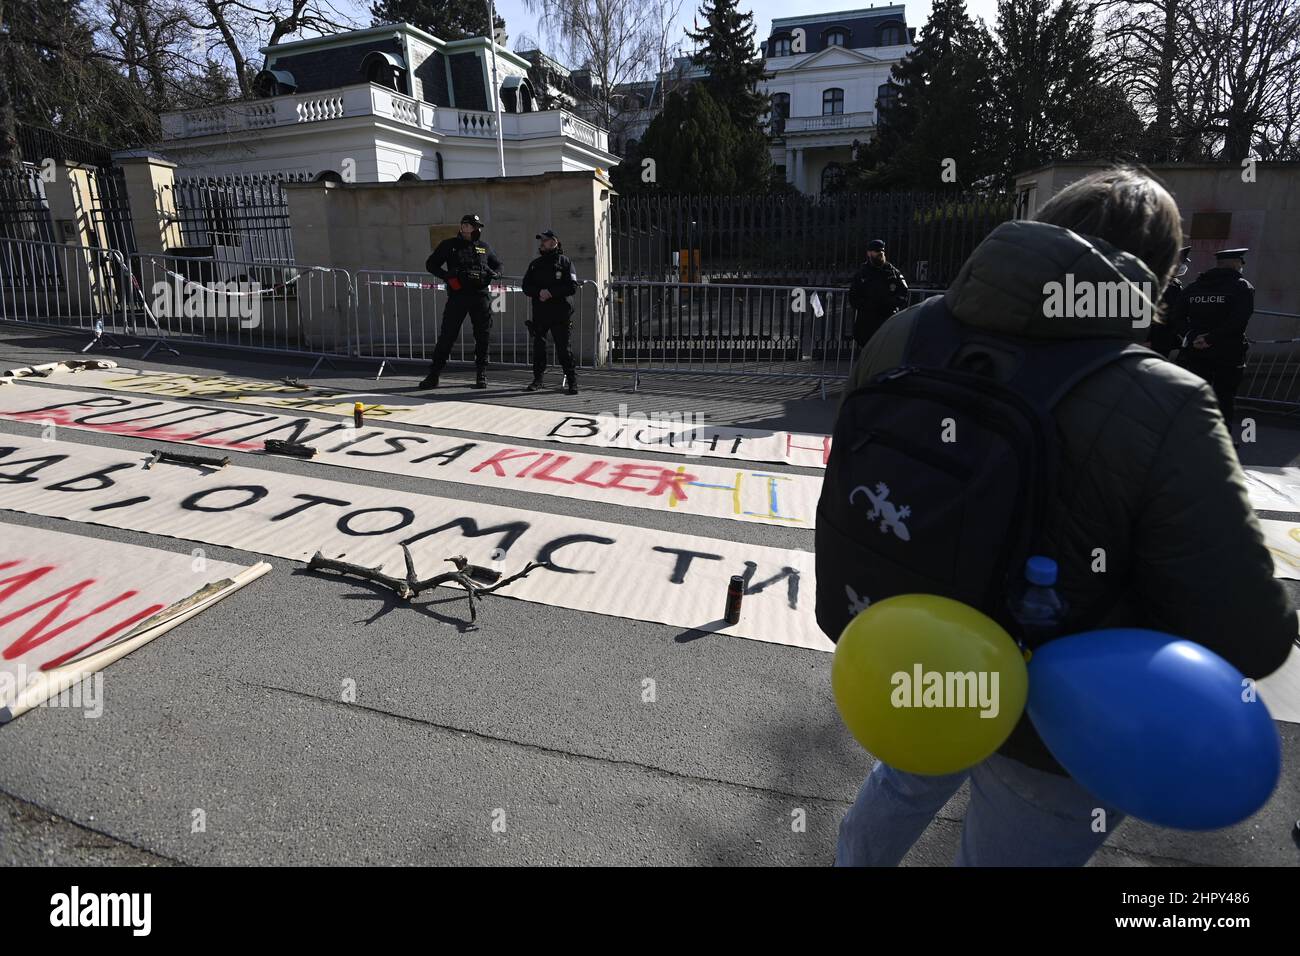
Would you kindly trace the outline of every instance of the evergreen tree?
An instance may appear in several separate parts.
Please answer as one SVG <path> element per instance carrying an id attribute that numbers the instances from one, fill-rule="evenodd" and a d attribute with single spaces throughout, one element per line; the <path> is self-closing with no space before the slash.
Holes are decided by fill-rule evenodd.
<path id="1" fill-rule="evenodd" d="M 1141 130 L 1132 109 L 1119 91 L 1105 85 L 1103 65 L 1094 48 L 1094 14 L 1077 0 L 1063 0 L 1052 10 L 1050 0 L 1000 0 L 995 65 L 1000 109 L 1007 122 L 1005 178 L 1052 161 L 1101 149 L 1116 154 L 1136 153 L 1140 148 Z M 1122 136 L 1123 141 L 1098 141 L 1099 136 Z"/>
<path id="2" fill-rule="evenodd" d="M 897 95 L 879 100 L 875 139 L 859 149 L 857 160 L 849 165 L 839 189 L 912 189 L 935 190 L 969 188 L 1001 170 L 1003 164 L 996 140 L 1000 125 L 995 106 L 996 86 L 989 65 L 993 58 L 994 42 L 982 25 L 968 17 L 964 0 L 936 0 L 918 45 L 892 70 L 890 83 Z"/>
<path id="3" fill-rule="evenodd" d="M 733 125 L 724 107 L 719 104 L 704 84 L 697 84 L 683 93 L 675 92 L 669 96 L 664 108 L 651 122 L 637 150 L 620 165 L 616 188 L 630 192 L 652 189 L 672 193 L 697 194 L 730 194 L 763 190 L 766 182 L 766 171 L 761 180 L 752 180 L 754 162 L 751 156 L 755 141 Z M 641 158 L 654 159 L 656 180 L 651 184 L 641 183 Z M 762 141 L 762 155 L 766 155 L 766 143 Z"/>
<path id="4" fill-rule="evenodd" d="M 757 91 L 757 86 L 764 77 L 763 63 L 754 40 L 756 30 L 752 13 L 740 13 L 737 8 L 738 0 L 706 0 L 699 12 L 707 22 L 707 27 L 697 31 L 686 30 L 686 35 L 701 47 L 694 59 L 695 64 L 707 67 L 709 74 L 706 82 L 715 101 L 724 105 L 735 126 L 741 129 L 756 127 L 769 110 L 768 96 Z"/>
<path id="5" fill-rule="evenodd" d="M 405 22 L 445 40 L 456 40 L 489 35 L 487 24 L 488 18 L 486 5 L 479 0 L 376 0 L 370 6 L 373 25 Z M 504 29 L 506 22 L 498 15 L 495 22 L 496 29 Z"/>
<path id="6" fill-rule="evenodd" d="M 107 146 L 134 145 L 160 135 L 157 110 L 171 108 L 171 102 L 150 102 L 141 84 L 133 82 L 96 46 L 95 27 L 88 4 L 81 0 L 47 0 L 41 3 L 17 3 L 7 0 L 0 9 L 0 166 L 14 166 L 19 160 L 16 138 L 17 124 L 48 128 Z"/>

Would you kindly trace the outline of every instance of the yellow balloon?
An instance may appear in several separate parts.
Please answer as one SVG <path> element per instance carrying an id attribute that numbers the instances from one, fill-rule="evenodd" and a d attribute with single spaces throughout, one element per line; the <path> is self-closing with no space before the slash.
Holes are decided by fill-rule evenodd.
<path id="1" fill-rule="evenodd" d="M 885 599 L 861 612 L 847 625 L 837 645 L 832 671 L 832 686 L 841 716 L 857 740 L 874 756 L 899 770 L 930 775 L 953 773 L 978 764 L 998 749 L 1010 734 L 1024 710 L 1027 697 L 1027 670 L 1024 658 L 1011 636 L 995 621 L 966 604 L 936 595 L 910 594 Z"/>

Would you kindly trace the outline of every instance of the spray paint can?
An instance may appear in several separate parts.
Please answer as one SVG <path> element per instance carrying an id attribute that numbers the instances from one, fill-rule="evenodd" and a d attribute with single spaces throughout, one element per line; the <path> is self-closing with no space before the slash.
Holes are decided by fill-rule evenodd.
<path id="1" fill-rule="evenodd" d="M 354 402 L 354 423 L 356 428 L 359 429 L 363 427 L 363 405 L 359 402 Z"/>
<path id="2" fill-rule="evenodd" d="M 725 611 L 725 620 L 730 625 L 739 624 L 744 588 L 744 578 L 738 574 L 731 577 L 727 592 Z"/>

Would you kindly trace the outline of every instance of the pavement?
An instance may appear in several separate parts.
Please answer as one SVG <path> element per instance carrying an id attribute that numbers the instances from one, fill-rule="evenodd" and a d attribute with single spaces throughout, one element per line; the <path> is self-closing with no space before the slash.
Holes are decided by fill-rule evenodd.
<path id="1" fill-rule="evenodd" d="M 103 716 L 91 720 L 72 708 L 37 708 L 0 729 L 0 862 L 7 865 L 384 864 L 829 865 L 838 825 L 873 761 L 842 727 L 830 691 L 830 654 L 500 598 L 485 599 L 477 628 L 468 627 L 463 594 L 443 589 L 405 605 L 380 586 L 308 573 L 296 562 L 270 557 L 271 573 L 105 670 Z M 489 392 L 469 390 L 472 372 L 452 368 L 436 397 L 588 412 L 693 411 L 712 423 L 829 432 L 838 396 L 823 401 L 816 382 L 644 375 L 637 393 L 624 373 L 586 373 L 579 396 L 526 391 L 527 370 L 493 370 Z M 1094 859 L 1094 866 L 1296 866 L 1300 856 L 1291 832 L 1300 810 L 1300 727 L 1282 723 L 1283 778 L 1270 802 L 1250 820 L 1221 831 L 1185 834 L 1126 819 Z M 402 490 L 785 548 L 812 550 L 812 532 L 540 495 L 386 474 L 385 485 Z M 294 356 L 238 356 L 186 347 L 180 357 L 158 354 L 141 363 L 132 351 L 92 353 L 130 367 L 275 379 L 306 376 L 311 362 Z M 78 338 L 0 329 L 0 369 L 77 357 Z M 964 786 L 917 843 L 904 865 L 948 865 L 956 853 L 968 791 Z M 1 521 L 189 554 L 196 542 L 1 511 Z M 374 365 L 321 369 L 312 382 L 354 390 L 411 392 L 424 371 L 415 365 L 389 369 L 377 383 Z M 1257 442 L 1241 451 L 1247 464 L 1287 465 L 1300 460 L 1300 431 L 1285 419 L 1261 417 Z M 239 465 L 355 483 L 376 481 L 376 475 L 284 458 L 231 454 Z M 63 429 L 59 440 L 139 450 L 139 439 Z M 262 555 L 202 544 L 210 558 L 252 565 Z M 0 420 L 0 433 L 37 435 L 39 426 Z M 355 681 L 356 703 L 341 700 L 344 681 Z M 655 701 L 642 700 L 646 678 L 654 680 Z"/>

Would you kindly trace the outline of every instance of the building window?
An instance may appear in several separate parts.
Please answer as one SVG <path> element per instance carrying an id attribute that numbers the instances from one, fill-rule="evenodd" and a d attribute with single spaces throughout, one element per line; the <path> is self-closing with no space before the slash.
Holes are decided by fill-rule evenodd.
<path id="1" fill-rule="evenodd" d="M 373 50 L 362 59 L 361 68 L 365 81 L 402 94 L 407 94 L 407 79 L 404 61 L 394 55 Z"/>
<path id="2" fill-rule="evenodd" d="M 783 57 L 791 55 L 791 39 L 787 37 L 777 38 L 772 40 L 772 51 L 770 55 L 773 57 Z"/>
<path id="3" fill-rule="evenodd" d="M 786 122 L 790 114 L 790 95 L 786 93 L 774 93 L 771 98 L 770 126 L 772 135 L 783 136 Z"/>
<path id="4" fill-rule="evenodd" d="M 896 105 L 899 93 L 898 87 L 890 83 L 886 83 L 877 88 L 877 110 L 887 110 Z"/>
<path id="5" fill-rule="evenodd" d="M 832 30 L 827 33 L 825 38 L 826 46 L 847 46 L 848 37 L 846 31 L 837 28 Z"/>
<path id="6" fill-rule="evenodd" d="M 822 115 L 842 114 L 844 111 L 844 91 L 840 88 L 831 88 L 823 91 L 823 104 Z"/>
<path id="7" fill-rule="evenodd" d="M 892 23 L 886 25 L 881 28 L 880 37 L 880 45 L 885 46 L 900 45 L 906 42 L 903 24 Z"/>

